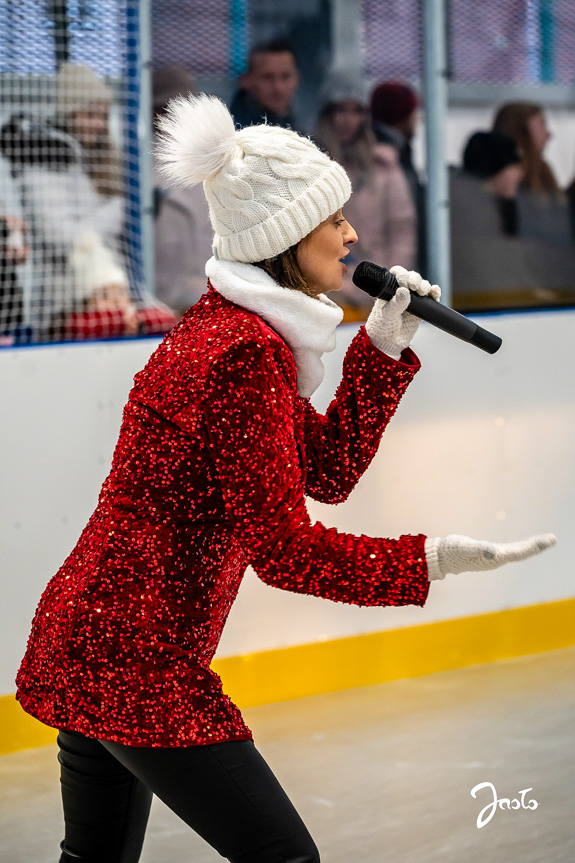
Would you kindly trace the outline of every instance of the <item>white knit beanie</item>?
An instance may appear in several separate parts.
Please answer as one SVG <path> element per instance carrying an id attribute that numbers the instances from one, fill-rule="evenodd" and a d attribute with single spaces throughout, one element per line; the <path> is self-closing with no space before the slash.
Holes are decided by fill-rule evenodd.
<path id="1" fill-rule="evenodd" d="M 91 105 L 96 102 L 103 102 L 110 105 L 114 95 L 102 78 L 98 77 L 91 68 L 84 66 L 66 62 L 60 68 L 56 76 L 56 113 L 61 116 L 87 109 Z"/>
<path id="2" fill-rule="evenodd" d="M 167 115 L 159 122 L 161 133 L 157 153 L 163 172 L 168 179 L 185 186 L 203 182 L 214 232 L 213 251 L 217 259 L 251 263 L 273 258 L 297 243 L 327 218 L 341 208 L 351 195 L 351 184 L 343 168 L 318 149 L 312 141 L 290 130 L 270 125 L 254 125 L 236 131 L 233 119 L 223 102 L 215 97 L 202 94 L 198 96 L 178 97 L 169 103 Z"/>

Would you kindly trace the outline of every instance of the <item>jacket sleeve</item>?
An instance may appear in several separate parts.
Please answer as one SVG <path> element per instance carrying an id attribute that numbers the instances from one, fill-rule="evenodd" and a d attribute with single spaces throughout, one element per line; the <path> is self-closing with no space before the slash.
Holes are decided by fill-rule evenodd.
<path id="1" fill-rule="evenodd" d="M 385 539 L 350 535 L 311 522 L 305 504 L 305 493 L 292 415 L 285 407 L 285 382 L 265 347 L 258 344 L 245 344 L 231 350 L 214 366 L 208 379 L 204 407 L 207 425 L 208 444 L 213 458 L 227 513 L 245 557 L 263 581 L 278 588 L 354 604 L 372 606 L 385 605 L 424 604 L 429 588 L 423 545 L 424 535 Z"/>
<path id="2" fill-rule="evenodd" d="M 304 401 L 304 426 L 306 465 L 306 495 L 325 503 L 339 503 L 346 499 L 373 459 L 384 431 L 407 387 L 420 367 L 417 357 L 410 349 L 404 351 L 401 362 L 393 360 L 375 347 L 362 327 L 352 342 L 344 359 L 342 379 L 334 398 L 324 415 L 317 413 L 308 401 Z"/>

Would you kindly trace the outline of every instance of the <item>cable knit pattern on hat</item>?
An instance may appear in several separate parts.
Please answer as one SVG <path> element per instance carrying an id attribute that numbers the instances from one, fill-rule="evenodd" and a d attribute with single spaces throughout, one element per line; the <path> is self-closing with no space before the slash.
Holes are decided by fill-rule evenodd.
<path id="1" fill-rule="evenodd" d="M 283 338 L 293 353 L 297 371 L 298 392 L 305 398 L 310 397 L 323 380 L 324 368 L 321 358 L 323 353 L 333 351 L 336 345 L 336 328 L 343 316 L 341 308 L 323 294 L 311 297 L 299 291 L 280 286 L 262 269 L 243 263 L 228 261 L 221 261 L 211 258 L 206 265 L 206 273 L 213 287 L 228 300 L 260 316 Z"/>
<path id="2" fill-rule="evenodd" d="M 351 194 L 351 184 L 343 168 L 318 149 L 312 141 L 290 130 L 275 126 L 255 125 L 236 131 L 231 116 L 222 102 L 214 97 L 202 96 L 174 99 L 160 124 L 161 134 L 157 154 L 164 174 L 173 181 L 185 185 L 203 182 L 214 233 L 213 254 L 221 260 L 251 263 L 269 259 L 285 251 L 307 235 L 322 222 L 344 205 Z"/>

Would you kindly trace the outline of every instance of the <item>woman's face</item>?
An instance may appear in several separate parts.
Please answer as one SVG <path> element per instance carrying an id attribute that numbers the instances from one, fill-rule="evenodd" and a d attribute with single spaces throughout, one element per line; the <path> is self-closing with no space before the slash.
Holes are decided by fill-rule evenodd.
<path id="1" fill-rule="evenodd" d="M 358 134 L 364 122 L 366 114 L 364 107 L 359 103 L 352 99 L 337 102 L 332 111 L 332 122 L 335 133 L 338 139 L 341 144 L 348 144 L 354 141 Z"/>
<path id="2" fill-rule="evenodd" d="M 341 260 L 349 254 L 348 246 L 358 241 L 357 233 L 344 217 L 341 209 L 324 221 L 299 244 L 296 254 L 297 262 L 308 285 L 314 295 L 336 290 L 341 290 L 343 275 L 348 269 Z"/>
<path id="3" fill-rule="evenodd" d="M 80 141 L 83 145 L 92 145 L 108 134 L 109 108 L 107 102 L 93 102 L 83 110 L 75 112 L 71 115 L 71 131 Z"/>
<path id="4" fill-rule="evenodd" d="M 527 118 L 527 126 L 530 137 L 536 152 L 540 155 L 542 154 L 548 141 L 551 137 L 551 133 L 548 128 L 545 115 L 542 111 Z"/>

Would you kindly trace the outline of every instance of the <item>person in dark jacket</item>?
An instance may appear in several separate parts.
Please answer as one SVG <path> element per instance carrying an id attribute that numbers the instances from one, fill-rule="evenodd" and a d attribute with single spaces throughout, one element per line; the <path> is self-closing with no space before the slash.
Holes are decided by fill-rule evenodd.
<path id="1" fill-rule="evenodd" d="M 463 169 L 466 174 L 481 181 L 484 188 L 491 196 L 499 215 L 499 224 L 503 235 L 516 236 L 519 232 L 517 198 L 520 185 L 524 177 L 524 169 L 521 163 L 521 155 L 518 148 L 512 139 L 502 133 L 481 131 L 473 134 L 467 142 L 463 156 Z"/>
<path id="2" fill-rule="evenodd" d="M 415 91 L 404 83 L 395 81 L 386 81 L 377 85 L 372 92 L 370 106 L 373 128 L 377 141 L 393 146 L 397 151 L 400 164 L 406 176 L 417 215 L 417 269 L 424 274 L 427 268 L 425 213 L 425 190 L 413 161 L 412 143 L 416 130 L 419 117 L 419 99 Z"/>
<path id="3" fill-rule="evenodd" d="M 491 304 L 500 307 L 533 286 L 533 275 L 530 271 L 527 249 L 519 236 L 520 222 L 517 196 L 523 173 L 520 155 L 514 142 L 506 136 L 493 132 L 479 131 L 470 136 L 464 150 L 462 168 L 450 168 L 450 197 L 451 263 L 454 305 L 459 309 L 478 308 Z"/>
<path id="4" fill-rule="evenodd" d="M 247 71 L 240 77 L 240 86 L 233 98 L 230 109 L 237 126 L 243 127 L 255 124 L 266 123 L 292 129 L 297 131 L 298 127 L 293 115 L 293 101 L 299 82 L 299 75 L 293 48 L 287 40 L 273 40 L 254 47 L 250 52 Z"/>

